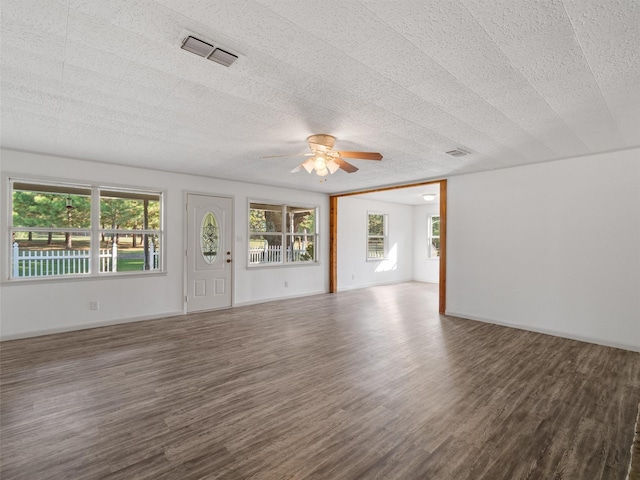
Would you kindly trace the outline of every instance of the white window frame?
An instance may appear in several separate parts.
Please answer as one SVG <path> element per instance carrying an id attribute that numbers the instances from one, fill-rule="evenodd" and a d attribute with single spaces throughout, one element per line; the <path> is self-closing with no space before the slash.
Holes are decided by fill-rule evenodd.
<path id="1" fill-rule="evenodd" d="M 280 201 L 253 199 L 249 199 L 247 207 L 247 219 L 246 223 L 247 233 L 247 268 L 252 269 L 261 268 L 290 267 L 316 265 L 320 265 L 319 246 L 320 236 L 319 225 L 320 207 L 317 205 L 311 205 L 294 202 L 283 203 Z M 289 237 L 301 236 L 297 233 L 286 232 L 287 219 L 286 217 L 288 208 L 298 208 L 312 210 L 315 212 L 315 217 L 314 226 L 315 232 L 310 232 L 306 235 L 313 238 L 313 259 L 304 261 L 297 261 L 289 260 L 285 252 Z M 283 232 L 251 232 L 250 217 L 253 204 L 271 205 L 281 207 Z M 251 239 L 252 235 L 269 236 L 279 236 L 281 240 L 282 253 L 280 256 L 280 261 L 252 263 Z"/>
<path id="2" fill-rule="evenodd" d="M 388 231 L 389 215 L 386 213 L 375 211 L 367 211 L 366 222 L 366 261 L 380 261 L 388 258 Z M 369 221 L 371 216 L 383 216 L 383 235 L 370 235 L 369 230 Z M 383 256 L 370 256 L 369 241 L 374 238 L 383 238 Z"/>
<path id="3" fill-rule="evenodd" d="M 428 259 L 438 259 L 441 257 L 436 253 L 439 253 L 439 249 L 435 249 L 433 245 L 433 239 L 440 239 L 440 235 L 433 235 L 433 226 L 434 218 L 437 218 L 440 222 L 440 214 L 434 214 L 428 216 L 427 227 L 427 233 Z"/>
<path id="4" fill-rule="evenodd" d="M 99 279 L 129 276 L 166 274 L 166 246 L 165 221 L 166 209 L 165 205 L 166 191 L 145 187 L 136 187 L 77 180 L 7 174 L 2 175 L 2 184 L 7 187 L 5 196 L 7 208 L 3 213 L 5 217 L 4 223 L 7 227 L 5 231 L 3 255 L 7 260 L 5 269 L 2 273 L 2 282 L 14 283 L 27 282 L 56 282 L 83 279 Z M 46 233 L 87 233 L 90 241 L 88 271 L 83 273 L 70 273 L 55 275 L 13 276 L 13 243 L 14 233 L 28 231 Z M 82 228 L 42 227 L 13 227 L 13 183 L 20 183 L 56 187 L 62 189 L 85 189 L 90 191 L 91 205 L 90 226 Z M 110 271 L 100 272 L 100 235 L 118 234 L 122 235 L 133 234 L 139 235 L 158 235 L 160 246 L 156 268 L 148 270 L 116 272 Z M 128 229 L 100 229 L 100 191 L 120 192 L 124 195 L 157 195 L 159 199 L 159 229 L 136 230 Z"/>

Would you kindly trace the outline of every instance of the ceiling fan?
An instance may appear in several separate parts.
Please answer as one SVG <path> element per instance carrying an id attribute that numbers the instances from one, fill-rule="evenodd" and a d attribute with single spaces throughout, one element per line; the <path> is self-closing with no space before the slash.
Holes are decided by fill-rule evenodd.
<path id="1" fill-rule="evenodd" d="M 283 155 L 268 156 L 262 158 L 271 158 L 291 156 L 305 156 L 310 157 L 291 171 L 291 173 L 296 173 L 304 169 L 309 173 L 315 170 L 318 176 L 324 176 L 335 173 L 339 168 L 348 173 L 356 172 L 358 168 L 344 160 L 344 158 L 366 160 L 375 160 L 379 161 L 383 158 L 381 154 L 376 152 L 338 151 L 333 149 L 336 140 L 334 136 L 323 134 L 315 134 L 307 138 L 311 152 L 303 154 Z"/>

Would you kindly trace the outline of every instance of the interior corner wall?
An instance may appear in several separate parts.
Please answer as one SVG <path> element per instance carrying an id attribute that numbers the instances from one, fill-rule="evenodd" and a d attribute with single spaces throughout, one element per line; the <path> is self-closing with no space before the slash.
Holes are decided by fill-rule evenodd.
<path id="1" fill-rule="evenodd" d="M 143 276 L 102 278 L 66 279 L 30 282 L 1 282 L 0 287 L 0 339 L 15 338 L 52 332 L 70 330 L 126 321 L 182 314 L 184 310 L 184 237 L 185 193 L 189 192 L 234 197 L 235 244 L 233 280 L 235 305 L 239 305 L 328 292 L 329 200 L 325 194 L 149 170 L 2 149 L 0 173 L 102 184 L 156 189 L 165 191 L 166 226 L 165 230 L 166 274 L 151 274 Z M 248 269 L 247 237 L 248 203 L 250 198 L 319 207 L 319 246 L 320 264 Z M 5 184 L 1 188 L 3 210 L 0 246 L 0 266 L 9 259 L 7 230 L 8 218 Z M 100 301 L 100 310 L 90 311 L 90 301 Z"/>
<path id="2" fill-rule="evenodd" d="M 439 283 L 439 270 L 440 258 L 429 258 L 428 223 L 429 216 L 435 215 L 439 215 L 439 202 L 413 207 L 414 243 L 414 280 L 423 282 L 434 283 Z"/>
<path id="3" fill-rule="evenodd" d="M 451 177 L 448 182 L 447 288 L 447 314 L 485 321 L 640 351 L 640 148 L 474 174 Z"/>
<path id="4" fill-rule="evenodd" d="M 413 206 L 376 201 L 350 196 L 338 197 L 338 232 L 337 237 L 338 291 L 360 288 L 377 285 L 409 281 L 413 279 Z M 388 258 L 383 260 L 367 261 L 367 243 L 368 212 L 388 214 Z"/>

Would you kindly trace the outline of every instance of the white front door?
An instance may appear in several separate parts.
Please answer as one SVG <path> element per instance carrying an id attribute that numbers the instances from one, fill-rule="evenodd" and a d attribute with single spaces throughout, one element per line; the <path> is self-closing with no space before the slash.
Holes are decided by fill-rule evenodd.
<path id="1" fill-rule="evenodd" d="M 187 194 L 187 212 L 188 216 L 187 229 L 187 311 L 191 312 L 231 307 L 232 297 L 232 245 L 232 198 L 222 197 Z"/>

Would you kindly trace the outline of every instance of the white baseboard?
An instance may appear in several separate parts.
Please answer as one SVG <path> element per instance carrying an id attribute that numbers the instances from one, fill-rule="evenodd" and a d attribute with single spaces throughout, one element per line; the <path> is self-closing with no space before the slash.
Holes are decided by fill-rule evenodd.
<path id="1" fill-rule="evenodd" d="M 183 311 L 176 311 L 172 312 L 168 312 L 142 316 L 116 319 L 87 323 L 66 326 L 40 330 L 31 331 L 5 335 L 0 334 L 0 341 L 5 341 L 53 334 L 81 330 L 128 323 L 178 316 L 183 316 Z"/>
<path id="2" fill-rule="evenodd" d="M 353 290 L 367 288 L 377 286 L 389 285 L 410 282 L 415 281 L 412 277 L 411 279 L 403 279 L 391 281 L 381 282 L 377 282 L 359 283 L 354 285 L 344 286 L 338 286 L 338 292 L 343 291 Z"/>
<path id="3" fill-rule="evenodd" d="M 638 352 L 640 352 L 640 346 L 616 342 L 585 336 L 577 335 L 572 333 L 550 329 L 533 327 L 525 325 L 514 324 L 510 323 L 463 313 L 446 310 L 444 315 L 457 317 L 469 320 L 478 321 L 513 328 L 570 339 L 600 345 Z"/>
<path id="4" fill-rule="evenodd" d="M 141 316 L 115 319 L 79 324 L 70 325 L 48 329 L 36 330 L 3 335 L 0 331 L 0 341 L 5 341 L 54 334 L 100 327 L 149 320 L 186 315 L 185 311 L 174 311 Z M 233 305 L 235 307 L 263 303 L 280 300 L 284 300 L 298 298 L 312 295 L 327 294 L 326 290 L 302 294 L 285 296 L 276 298 L 271 298 L 247 302 L 240 302 Z"/>
<path id="5" fill-rule="evenodd" d="M 323 291 L 310 292 L 306 293 L 284 296 L 274 298 L 270 298 L 240 302 L 235 302 L 233 306 L 238 307 L 260 304 L 265 303 L 282 300 L 286 300 L 306 297 L 309 296 L 328 294 L 328 292 L 323 290 Z"/>
<path id="6" fill-rule="evenodd" d="M 420 278 L 417 277 L 412 280 L 415 281 L 425 283 L 439 284 L 439 279 L 428 278 L 424 277 Z"/>

